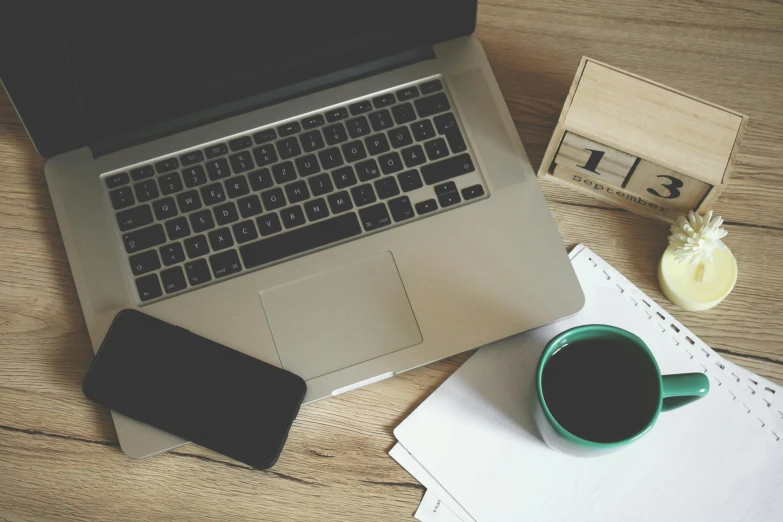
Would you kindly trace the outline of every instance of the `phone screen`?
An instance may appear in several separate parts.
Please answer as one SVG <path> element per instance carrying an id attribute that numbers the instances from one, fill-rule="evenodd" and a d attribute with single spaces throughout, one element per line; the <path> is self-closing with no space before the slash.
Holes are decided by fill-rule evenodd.
<path id="1" fill-rule="evenodd" d="M 306 385 L 303 379 L 291 373 L 162 321 L 134 310 L 122 310 L 115 318 L 95 358 L 83 384 L 84 393 L 90 399 L 121 413 L 260 469 L 271 467 L 277 460 L 306 392 Z"/>

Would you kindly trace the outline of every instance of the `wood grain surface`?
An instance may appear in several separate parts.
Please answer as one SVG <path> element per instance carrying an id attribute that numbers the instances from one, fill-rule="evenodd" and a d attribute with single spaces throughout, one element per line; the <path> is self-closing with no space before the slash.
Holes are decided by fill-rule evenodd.
<path id="1" fill-rule="evenodd" d="M 271 471 L 257 471 L 192 444 L 143 461 L 128 460 L 120 450 L 108 411 L 85 400 L 79 387 L 92 353 L 43 175 L 43 166 L 6 96 L 0 95 L 0 432 L 0 521 L 101 520 L 410 521 L 424 489 L 386 454 L 394 442 L 391 430 L 467 358 L 469 353 L 303 408 L 279 462 Z M 482 42 L 535 169 L 539 166 L 581 56 L 586 55 L 751 116 L 730 183 L 714 209 L 727 220 L 727 241 L 739 261 L 739 280 L 733 293 L 716 310 L 688 314 L 668 304 L 656 284 L 655 265 L 666 244 L 666 225 L 609 206 L 546 180 L 541 183 L 567 248 L 584 241 L 725 357 L 779 383 L 783 383 L 783 141 L 783 3 L 777 0 L 486 0 L 480 3 L 477 36 Z"/>

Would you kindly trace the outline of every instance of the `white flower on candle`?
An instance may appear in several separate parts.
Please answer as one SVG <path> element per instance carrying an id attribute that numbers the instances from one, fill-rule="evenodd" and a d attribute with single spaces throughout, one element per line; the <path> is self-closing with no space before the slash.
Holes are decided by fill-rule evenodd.
<path id="1" fill-rule="evenodd" d="M 682 263 L 688 263 L 692 265 L 697 265 L 701 263 L 709 263 L 712 259 L 712 253 L 714 249 L 724 246 L 720 240 L 727 235 L 727 231 L 719 226 L 724 222 L 721 216 L 713 218 L 711 210 L 703 217 L 692 211 L 686 216 L 679 216 L 676 223 L 671 226 L 669 239 L 669 243 L 673 248 L 674 259 Z"/>

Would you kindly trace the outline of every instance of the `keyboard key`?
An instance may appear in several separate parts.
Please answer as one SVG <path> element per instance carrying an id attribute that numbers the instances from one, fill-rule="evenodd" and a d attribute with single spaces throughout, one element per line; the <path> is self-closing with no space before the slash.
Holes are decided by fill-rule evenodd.
<path id="1" fill-rule="evenodd" d="M 140 181 L 154 176 L 154 171 L 152 166 L 148 165 L 141 167 L 135 168 L 130 171 L 132 179 L 135 181 Z"/>
<path id="2" fill-rule="evenodd" d="M 349 109 L 352 115 L 356 115 L 368 112 L 372 109 L 372 105 L 368 99 L 363 101 L 359 102 L 349 105 Z"/>
<path id="3" fill-rule="evenodd" d="M 208 266 L 206 260 L 200 259 L 184 265 L 187 274 L 187 278 L 191 286 L 195 286 L 210 281 L 212 277 Z"/>
<path id="4" fill-rule="evenodd" d="M 392 119 L 391 115 L 387 109 L 383 109 L 383 110 L 375 112 L 369 115 L 369 119 L 372 127 L 375 132 L 379 132 L 387 130 L 394 126 L 394 123 Z"/>
<path id="5" fill-rule="evenodd" d="M 265 143 L 276 140 L 277 136 L 275 129 L 266 129 L 253 134 L 253 139 L 255 143 L 259 145 Z"/>
<path id="6" fill-rule="evenodd" d="M 157 219 L 161 221 L 168 219 L 177 215 L 178 211 L 173 198 L 167 197 L 153 202 L 153 208 Z"/>
<path id="7" fill-rule="evenodd" d="M 272 213 L 260 217 L 256 220 L 259 230 L 262 236 L 266 236 L 271 234 L 276 233 L 282 230 L 282 226 L 278 217 L 277 213 Z"/>
<path id="8" fill-rule="evenodd" d="M 408 196 L 404 196 L 387 201 L 388 205 L 395 222 L 403 221 L 411 218 L 415 216 L 414 211 Z"/>
<path id="9" fill-rule="evenodd" d="M 223 185 L 219 183 L 214 184 L 205 186 L 200 189 L 203 200 L 206 205 L 212 205 L 223 202 L 226 198 L 224 190 Z"/>
<path id="10" fill-rule="evenodd" d="M 129 254 L 145 250 L 158 245 L 164 243 L 166 239 L 162 225 L 156 224 L 145 228 L 133 231 L 123 235 L 123 240 L 127 254 Z"/>
<path id="11" fill-rule="evenodd" d="M 224 155 L 228 153 L 228 148 L 225 143 L 217 143 L 219 144 L 214 144 L 204 149 L 207 158 L 210 159 L 218 157 Z"/>
<path id="12" fill-rule="evenodd" d="M 273 146 L 270 144 L 254 148 L 253 153 L 255 161 L 258 166 L 263 166 L 275 163 L 278 159 L 277 155 Z"/>
<path id="13" fill-rule="evenodd" d="M 475 185 L 473 186 L 467 187 L 462 190 L 462 195 L 465 200 L 469 200 L 477 198 L 483 196 L 485 192 L 483 187 L 480 185 Z"/>
<path id="14" fill-rule="evenodd" d="M 435 137 L 435 131 L 430 120 L 419 120 L 411 125 L 412 131 L 413 129 L 413 134 L 417 141 L 421 141 Z"/>
<path id="15" fill-rule="evenodd" d="M 188 188 L 191 188 L 207 183 L 207 177 L 203 167 L 201 165 L 198 165 L 188 168 L 182 170 L 182 174 L 184 178 L 185 184 Z"/>
<path id="16" fill-rule="evenodd" d="M 385 205 L 382 203 L 359 210 L 360 219 L 365 230 L 366 231 L 371 231 L 391 224 L 391 219 Z"/>
<path id="17" fill-rule="evenodd" d="M 319 196 L 330 192 L 334 190 L 332 182 L 328 174 L 322 174 L 309 179 L 310 190 L 313 196 Z"/>
<path id="18" fill-rule="evenodd" d="M 207 209 L 194 213 L 189 216 L 190 222 L 194 233 L 202 232 L 215 227 L 215 223 L 211 211 Z"/>
<path id="19" fill-rule="evenodd" d="M 319 221 L 308 226 L 242 246 L 240 251 L 245 267 L 251 268 L 269 263 L 331 244 L 360 234 L 362 229 L 355 213 L 347 213 L 342 215 L 325 220 Z"/>
<path id="20" fill-rule="evenodd" d="M 352 162 L 357 161 L 366 157 L 367 156 L 366 151 L 362 142 L 357 140 L 358 141 L 353 141 L 343 145 L 342 149 L 346 162 Z"/>
<path id="21" fill-rule="evenodd" d="M 127 173 L 124 172 L 105 177 L 104 180 L 108 188 L 116 188 L 129 183 L 130 179 Z"/>
<path id="22" fill-rule="evenodd" d="M 258 170 L 254 171 L 248 174 L 251 186 L 254 191 L 259 191 L 270 187 L 274 184 L 270 170 L 265 168 Z"/>
<path id="23" fill-rule="evenodd" d="M 326 112 L 326 118 L 329 123 L 334 122 L 348 117 L 348 113 L 347 109 L 343 107 L 332 109 Z"/>
<path id="24" fill-rule="evenodd" d="M 373 98 L 373 104 L 375 108 L 379 108 L 394 104 L 396 100 L 393 93 L 388 93 L 383 95 Z"/>
<path id="25" fill-rule="evenodd" d="M 261 213 L 263 209 L 260 199 L 257 195 L 251 195 L 237 201 L 240 213 L 243 218 L 245 218 L 257 215 Z"/>
<path id="26" fill-rule="evenodd" d="M 438 195 L 438 201 L 441 207 L 443 208 L 457 204 L 461 202 L 459 192 L 455 192 L 451 192 L 444 194 Z"/>
<path id="27" fill-rule="evenodd" d="M 241 271 L 242 269 L 238 254 L 235 249 L 230 251 L 211 256 L 209 259 L 212 270 L 216 278 L 224 277 Z"/>
<path id="28" fill-rule="evenodd" d="M 297 122 L 288 122 L 276 128 L 280 137 L 284 137 L 292 135 L 297 133 L 301 131 L 301 125 Z"/>
<path id="29" fill-rule="evenodd" d="M 442 84 L 440 80 L 436 79 L 431 81 L 423 83 L 419 86 L 421 90 L 422 94 L 427 95 L 425 94 L 430 94 L 437 91 L 442 90 Z"/>
<path id="30" fill-rule="evenodd" d="M 305 177 L 317 173 L 320 169 L 316 156 L 311 154 L 296 159 L 295 161 L 298 173 L 301 177 Z"/>
<path id="31" fill-rule="evenodd" d="M 368 135 L 370 132 L 370 128 L 366 118 L 367 117 L 361 116 L 360 117 L 349 120 L 346 123 L 349 135 L 353 138 L 359 138 Z"/>
<path id="32" fill-rule="evenodd" d="M 426 158 L 423 149 L 418 145 L 414 145 L 414 146 L 406 148 L 401 151 L 404 162 L 407 167 L 412 167 L 420 165 L 426 162 Z"/>
<path id="33" fill-rule="evenodd" d="M 420 118 L 423 118 L 449 110 L 451 108 L 445 93 L 440 93 L 419 99 L 417 99 L 414 103 Z"/>
<path id="34" fill-rule="evenodd" d="M 398 175 L 398 180 L 403 191 L 408 192 L 422 187 L 423 183 L 419 174 L 417 170 L 413 169 L 402 173 Z"/>
<path id="35" fill-rule="evenodd" d="M 356 165 L 356 170 L 358 177 L 360 181 L 364 182 L 380 177 L 381 173 L 375 160 L 374 159 L 370 159 Z"/>
<path id="36" fill-rule="evenodd" d="M 286 161 L 273 166 L 272 169 L 276 183 L 281 184 L 287 183 L 298 178 L 292 162 Z"/>
<path id="37" fill-rule="evenodd" d="M 378 155 L 386 152 L 390 150 L 390 147 L 387 139 L 384 134 L 377 134 L 364 139 L 368 150 L 371 155 Z"/>
<path id="38" fill-rule="evenodd" d="M 404 101 L 415 98 L 419 96 L 419 92 L 416 86 L 412 86 L 407 88 L 397 91 L 396 96 L 399 101 Z"/>
<path id="39" fill-rule="evenodd" d="M 248 148 L 252 146 L 253 142 L 250 136 L 243 136 L 232 140 L 231 139 L 228 143 L 231 151 L 234 152 Z"/>
<path id="40" fill-rule="evenodd" d="M 229 179 L 224 182 L 226 188 L 226 192 L 229 198 L 236 198 L 248 194 L 250 191 L 247 180 L 244 176 L 236 176 Z"/>
<path id="41" fill-rule="evenodd" d="M 183 190 L 183 186 L 182 181 L 178 172 L 174 172 L 161 176 L 158 180 L 162 194 L 167 195 Z"/>
<path id="42" fill-rule="evenodd" d="M 210 232 L 209 231 L 208 237 L 213 251 L 221 250 L 233 246 L 234 242 L 231 232 L 228 228 L 221 228 Z"/>
<path id="43" fill-rule="evenodd" d="M 328 170 L 341 166 L 344 162 L 342 157 L 338 148 L 334 147 L 334 148 L 327 149 L 319 152 L 318 155 L 323 169 Z"/>
<path id="44" fill-rule="evenodd" d="M 384 178 L 377 180 L 374 184 L 378 197 L 382 199 L 386 199 L 400 194 L 400 190 L 394 177 L 384 177 Z"/>
<path id="45" fill-rule="evenodd" d="M 426 183 L 430 185 L 451 179 L 464 174 L 474 171 L 475 169 L 469 154 L 463 154 L 449 158 L 433 163 L 421 167 L 421 173 Z"/>
<path id="46" fill-rule="evenodd" d="M 156 250 L 151 250 L 128 257 L 134 275 L 141 275 L 148 272 L 159 269 L 161 265 Z"/>
<path id="47" fill-rule="evenodd" d="M 375 202 L 377 199 L 371 185 L 369 184 L 365 184 L 357 186 L 351 189 L 352 196 L 355 203 L 358 207 L 364 206 Z"/>
<path id="48" fill-rule="evenodd" d="M 311 152 L 320 149 L 324 147 L 324 143 L 323 139 L 319 130 L 315 130 L 310 132 L 305 133 L 300 136 L 302 147 L 305 152 Z"/>
<path id="49" fill-rule="evenodd" d="M 207 254 L 209 250 L 206 237 L 203 235 L 198 235 L 186 239 L 184 242 L 187 254 L 190 259 Z"/>
<path id="50" fill-rule="evenodd" d="M 446 136 L 450 148 L 452 153 L 457 153 L 464 152 L 467 148 L 466 144 L 458 128 L 454 128 L 446 132 L 445 136 Z"/>
<path id="51" fill-rule="evenodd" d="M 165 266 L 168 266 L 179 263 L 185 260 L 185 254 L 182 245 L 178 242 L 176 242 L 160 247 L 159 252 Z"/>
<path id="52" fill-rule="evenodd" d="M 304 206 L 307 217 L 310 221 L 316 221 L 328 217 L 329 213 L 326 202 L 323 198 L 319 198 L 306 202 Z"/>
<path id="53" fill-rule="evenodd" d="M 438 196 L 446 194 L 457 191 L 457 187 L 455 182 L 451 181 L 436 186 L 434 187 L 435 193 Z"/>
<path id="54" fill-rule="evenodd" d="M 448 113 L 437 116 L 433 119 L 436 128 L 439 134 L 444 134 L 449 130 L 457 128 L 457 123 L 455 117 L 453 113 Z"/>
<path id="55" fill-rule="evenodd" d="M 185 192 L 177 195 L 177 201 L 181 212 L 186 213 L 201 208 L 202 204 L 197 191 L 193 190 L 191 191 Z"/>
<path id="56" fill-rule="evenodd" d="M 403 170 L 403 164 L 399 154 L 396 152 L 392 152 L 378 158 L 381 168 L 384 174 L 388 174 Z"/>
<path id="57" fill-rule="evenodd" d="M 233 202 L 229 202 L 222 205 L 216 206 L 213 210 L 218 225 L 225 225 L 239 220 L 239 216 L 235 205 Z"/>
<path id="58" fill-rule="evenodd" d="M 356 184 L 357 180 L 352 167 L 351 166 L 347 166 L 333 171 L 332 176 L 334 180 L 335 186 L 339 189 L 345 188 Z"/>
<path id="59" fill-rule="evenodd" d="M 284 139 L 277 142 L 277 147 L 278 153 L 281 159 L 288 159 L 296 156 L 301 154 L 301 150 L 298 139 L 294 136 L 289 138 Z"/>
<path id="60" fill-rule="evenodd" d="M 209 175 L 210 180 L 215 181 L 225 178 L 229 177 L 231 174 L 228 164 L 225 158 L 219 158 L 211 161 L 206 164 L 207 171 Z"/>
<path id="61" fill-rule="evenodd" d="M 191 232 L 187 219 L 183 216 L 166 222 L 165 225 L 168 236 L 170 240 L 176 240 L 188 236 Z"/>
<path id="62" fill-rule="evenodd" d="M 161 276 L 163 287 L 167 294 L 173 293 L 184 289 L 188 286 L 183 271 L 181 267 L 172 267 L 161 272 Z"/>
<path id="63" fill-rule="evenodd" d="M 261 198 L 263 202 L 263 206 L 268 210 L 274 210 L 285 206 L 286 202 L 281 188 L 275 188 L 261 193 Z"/>
<path id="64" fill-rule="evenodd" d="M 304 129 L 310 129 L 324 125 L 325 121 L 323 116 L 319 114 L 315 114 L 305 118 L 301 122 Z"/>
<path id="65" fill-rule="evenodd" d="M 139 202 L 143 202 L 151 200 L 157 198 L 159 194 L 158 188 L 155 180 L 148 180 L 134 185 L 134 190 L 136 197 Z"/>
<path id="66" fill-rule="evenodd" d="M 151 274 L 146 276 L 136 279 L 137 290 L 141 301 L 147 301 L 161 296 L 162 292 L 157 275 L 155 274 Z"/>
<path id="67" fill-rule="evenodd" d="M 150 206 L 145 204 L 145 205 L 140 206 L 116 213 L 116 217 L 120 231 L 125 231 L 147 225 L 154 221 Z"/>
<path id="68" fill-rule="evenodd" d="M 310 196 L 306 183 L 303 181 L 297 181 L 299 182 L 292 183 L 286 186 L 285 189 L 288 200 L 291 203 L 297 203 L 305 200 L 309 198 Z"/>
<path id="69" fill-rule="evenodd" d="M 413 142 L 411 134 L 408 128 L 403 126 L 404 127 L 399 127 L 388 132 L 388 135 L 392 145 L 394 148 L 398 148 L 403 147 L 409 145 Z"/>
<path id="70" fill-rule="evenodd" d="M 301 207 L 299 206 L 293 206 L 280 211 L 280 213 L 283 223 L 286 228 L 292 228 L 296 226 L 303 225 L 305 222 L 305 217 Z"/>
<path id="71" fill-rule="evenodd" d="M 402 125 L 415 120 L 416 119 L 416 115 L 412 104 L 408 102 L 402 104 L 394 106 L 391 110 L 394 118 L 395 123 L 398 125 Z"/>
<path id="72" fill-rule="evenodd" d="M 336 124 L 328 126 L 323 129 L 324 134 L 327 144 L 334 145 L 342 142 L 348 139 L 348 137 L 345 128 L 342 123 L 336 123 Z"/>
<path id="73" fill-rule="evenodd" d="M 428 157 L 431 161 L 435 161 L 443 158 L 449 155 L 448 149 L 445 140 L 442 138 L 438 138 L 425 143 L 425 148 Z"/>
<path id="74" fill-rule="evenodd" d="M 437 203 L 434 199 L 430 199 L 425 201 L 420 202 L 415 205 L 416 212 L 420 215 L 432 212 L 438 209 Z"/>
<path id="75" fill-rule="evenodd" d="M 335 214 L 347 211 L 352 209 L 353 205 L 349 195 L 347 191 L 343 191 L 331 195 L 326 199 L 328 199 L 331 211 Z"/>
<path id="76" fill-rule="evenodd" d="M 254 165 L 251 154 L 247 151 L 244 151 L 230 156 L 231 167 L 234 173 L 237 174 L 253 169 L 255 165 Z"/>
<path id="77" fill-rule="evenodd" d="M 249 220 L 233 225 L 232 229 L 238 245 L 258 238 L 258 233 L 255 225 L 252 220 Z"/>
<path id="78" fill-rule="evenodd" d="M 197 151 L 192 151 L 184 154 L 179 157 L 180 161 L 183 166 L 188 166 L 193 164 L 198 163 L 204 160 L 204 154 L 199 150 L 195 150 Z"/>
<path id="79" fill-rule="evenodd" d="M 179 161 L 175 158 L 167 158 L 155 164 L 155 168 L 158 173 L 164 173 L 179 168 Z"/>

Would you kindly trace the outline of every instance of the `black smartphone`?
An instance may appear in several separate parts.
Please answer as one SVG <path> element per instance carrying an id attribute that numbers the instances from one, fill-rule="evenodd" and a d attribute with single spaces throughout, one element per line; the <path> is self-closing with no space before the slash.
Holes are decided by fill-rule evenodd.
<path id="1" fill-rule="evenodd" d="M 270 468 L 277 461 L 306 393 L 306 385 L 303 379 L 289 372 L 135 310 L 127 309 L 117 314 L 83 382 L 83 393 L 92 400 L 130 417 L 191 441 L 259 469 Z"/>

